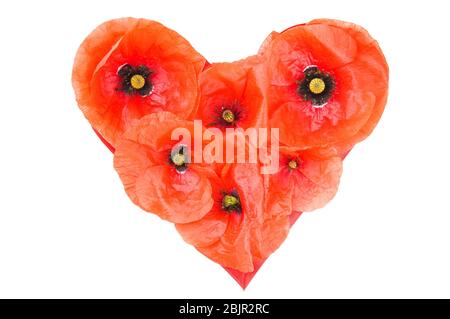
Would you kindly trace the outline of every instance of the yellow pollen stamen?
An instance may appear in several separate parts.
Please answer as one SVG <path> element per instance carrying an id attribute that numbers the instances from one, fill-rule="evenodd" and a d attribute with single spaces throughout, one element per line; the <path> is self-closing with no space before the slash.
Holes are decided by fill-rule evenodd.
<path id="1" fill-rule="evenodd" d="M 132 76 L 130 81 L 131 85 L 134 89 L 138 90 L 144 87 L 145 83 L 145 79 L 142 75 L 138 74 L 136 74 Z"/>
<path id="2" fill-rule="evenodd" d="M 227 208 L 231 207 L 238 204 L 238 200 L 235 196 L 231 195 L 225 195 L 222 202 L 224 207 Z"/>
<path id="3" fill-rule="evenodd" d="M 177 153 L 172 156 L 172 162 L 177 166 L 181 166 L 185 164 L 185 155 L 183 154 Z"/>
<path id="4" fill-rule="evenodd" d="M 296 169 L 298 167 L 298 163 L 294 160 L 291 160 L 288 164 L 289 168 L 292 169 Z"/>
<path id="5" fill-rule="evenodd" d="M 316 94 L 320 94 L 321 93 L 325 90 L 326 86 L 324 80 L 323 80 L 320 78 L 315 78 L 311 80 L 309 84 L 309 89 L 312 93 Z"/>
<path id="6" fill-rule="evenodd" d="M 231 123 L 234 122 L 235 118 L 235 117 L 234 113 L 231 110 L 227 109 L 222 112 L 222 117 L 227 123 Z"/>

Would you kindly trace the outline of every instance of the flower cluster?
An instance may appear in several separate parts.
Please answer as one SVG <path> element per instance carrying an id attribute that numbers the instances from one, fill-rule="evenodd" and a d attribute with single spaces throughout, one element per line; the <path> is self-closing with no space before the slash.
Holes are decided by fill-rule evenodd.
<path id="1" fill-rule="evenodd" d="M 280 33 L 272 32 L 256 55 L 233 63 L 209 63 L 179 34 L 156 22 L 143 19 L 125 18 L 106 22 L 94 30 L 83 42 L 76 56 L 72 78 L 78 104 L 93 127 L 114 149 L 114 166 L 130 199 L 142 209 L 174 224 L 184 240 L 212 260 L 223 266 L 245 273 L 254 271 L 255 263 L 266 258 L 278 248 L 288 235 L 291 213 L 298 211 L 310 211 L 324 206 L 336 193 L 342 171 L 342 159 L 353 146 L 367 137 L 377 124 L 386 103 L 388 83 L 388 67 L 379 46 L 363 28 L 350 23 L 323 19 L 292 27 Z M 203 144 L 203 134 L 195 134 L 194 120 L 202 120 L 202 132 L 211 129 L 222 131 L 226 136 L 228 128 L 279 128 L 279 164 L 274 174 L 261 174 L 259 160 L 254 163 L 218 162 L 197 162 L 193 160 L 197 151 L 192 145 Z M 181 128 L 191 133 L 191 139 L 180 141 L 173 138 L 173 131 Z M 244 140 L 244 147 L 251 147 Z"/>

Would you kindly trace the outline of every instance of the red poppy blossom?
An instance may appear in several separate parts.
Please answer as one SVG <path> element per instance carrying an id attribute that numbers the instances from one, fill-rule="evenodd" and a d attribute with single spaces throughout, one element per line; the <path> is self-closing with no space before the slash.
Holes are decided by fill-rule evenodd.
<path id="1" fill-rule="evenodd" d="M 376 124 L 385 106 L 388 82 L 388 68 L 384 57 L 376 41 L 362 28 L 353 24 L 332 20 L 316 20 L 309 23 L 290 28 L 279 34 L 273 33 L 263 45 L 260 53 L 265 58 L 267 79 L 267 96 L 269 108 L 269 122 L 271 126 L 280 128 L 280 141 L 288 145 L 300 148 L 321 147 L 345 141 L 357 142 L 367 136 Z"/>
<path id="2" fill-rule="evenodd" d="M 132 122 L 148 114 L 162 110 L 169 111 L 182 118 L 188 118 L 195 112 L 198 96 L 198 75 L 205 65 L 205 59 L 193 49 L 189 42 L 175 32 L 154 21 L 130 18 L 110 20 L 96 28 L 82 43 L 77 53 L 73 69 L 72 81 L 78 104 L 91 125 L 114 147 L 120 135 L 131 126 Z"/>
<path id="3" fill-rule="evenodd" d="M 269 183 L 268 198 L 266 204 L 266 208 L 269 213 L 277 215 L 289 215 L 293 211 L 311 211 L 322 207 L 326 204 L 333 198 L 337 191 L 342 170 L 342 161 L 333 149 L 313 149 L 297 151 L 284 147 L 280 147 L 280 164 L 278 172 L 269 176 Z"/>
<path id="4" fill-rule="evenodd" d="M 196 118 L 201 119 L 206 127 L 215 127 L 225 131 L 225 128 L 239 128 L 258 127 L 264 124 L 265 118 L 263 106 L 263 95 L 257 77 L 256 68 L 260 61 L 256 55 L 243 60 L 231 63 L 215 63 L 208 66 L 208 68 L 201 73 L 199 78 L 200 94 L 200 100 Z"/>
<path id="5" fill-rule="evenodd" d="M 191 132 L 191 136 L 194 137 L 192 122 L 180 119 L 168 112 L 159 112 L 145 116 L 124 133 L 118 142 L 114 157 L 114 166 L 124 184 L 125 190 L 132 201 L 146 211 L 154 213 L 163 219 L 176 223 L 185 223 L 194 221 L 199 219 L 209 212 L 213 204 L 212 191 L 209 176 L 214 175 L 213 168 L 192 162 L 194 155 L 192 150 L 193 140 L 185 144 L 181 141 L 175 141 L 171 139 L 172 131 L 177 128 L 185 128 Z"/>
<path id="6" fill-rule="evenodd" d="M 278 219 L 272 218 L 265 220 L 263 208 L 264 198 L 264 190 L 263 181 L 257 165 L 247 164 L 226 165 L 219 177 L 212 182 L 214 203 L 210 211 L 201 219 L 195 222 L 175 225 L 177 229 L 185 241 L 194 246 L 202 253 L 214 261 L 225 267 L 233 268 L 242 272 L 253 272 L 255 258 L 267 258 L 281 243 L 286 238 L 289 228 L 289 221 L 285 219 Z"/>

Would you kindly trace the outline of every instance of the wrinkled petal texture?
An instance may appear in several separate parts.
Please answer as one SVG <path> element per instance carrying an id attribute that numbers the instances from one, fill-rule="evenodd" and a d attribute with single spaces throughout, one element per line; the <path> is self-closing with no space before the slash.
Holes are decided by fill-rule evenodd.
<path id="1" fill-rule="evenodd" d="M 260 230 L 264 222 L 263 217 L 264 188 L 262 178 L 259 173 L 257 165 L 245 164 L 225 165 L 219 180 L 212 184 L 215 203 L 212 210 L 202 219 L 192 223 L 175 225 L 185 241 L 193 245 L 202 253 L 223 266 L 232 268 L 244 272 L 252 272 L 254 265 L 254 258 L 261 255 L 262 238 Z M 233 190 L 238 191 L 242 208 L 242 213 L 224 211 L 221 207 L 222 194 Z M 276 235 L 274 228 L 268 237 Z M 271 242 L 276 241 L 271 238 Z M 265 228 L 270 229 L 269 225 Z"/>
<path id="2" fill-rule="evenodd" d="M 188 223 L 199 219 L 209 212 L 213 204 L 211 185 L 208 174 L 215 174 L 204 167 L 198 167 L 193 163 L 189 165 L 187 170 L 182 174 L 169 164 L 170 151 L 174 145 L 178 144 L 178 140 L 172 141 L 171 136 L 172 130 L 176 128 L 183 128 L 192 131 L 192 122 L 182 120 L 167 112 L 160 112 L 145 116 L 124 134 L 118 143 L 114 158 L 114 166 L 124 185 L 125 190 L 132 201 L 148 212 L 154 213 L 163 219 L 176 223 Z"/>
<path id="3" fill-rule="evenodd" d="M 288 145 L 301 148 L 322 147 L 344 142 L 349 145 L 365 138 L 373 129 L 380 117 L 386 102 L 388 79 L 388 71 L 385 59 L 378 45 L 364 29 L 353 24 L 332 20 L 317 20 L 307 24 L 293 27 L 279 34 L 272 34 L 264 43 L 260 53 L 266 58 L 268 81 L 268 89 L 269 119 L 271 126 L 280 128 L 280 141 Z M 316 66 L 322 71 L 330 74 L 334 78 L 335 88 L 331 97 L 323 107 L 313 107 L 310 101 L 305 101 L 297 92 L 298 84 L 304 77 L 303 71 L 310 66 Z"/>
<path id="4" fill-rule="evenodd" d="M 198 96 L 198 75 L 203 68 L 206 60 L 190 46 L 188 41 L 175 32 L 156 22 L 144 19 L 124 18 L 109 21 L 96 28 L 82 43 L 76 55 L 73 71 L 72 81 L 78 103 L 84 114 L 91 124 L 112 146 L 116 145 L 117 138 L 137 120 L 147 114 L 163 110 L 172 112 L 183 118 L 188 118 L 195 112 Z M 118 71 L 125 63 L 133 66 L 146 65 L 152 72 L 149 78 L 153 86 L 151 93 L 145 97 L 135 94 L 130 95 L 118 89 L 121 82 Z"/>
<path id="5" fill-rule="evenodd" d="M 372 85 L 374 94 L 376 95 L 376 102 L 368 120 L 360 130 L 351 138 L 333 145 L 343 155 L 347 153 L 356 143 L 360 142 L 370 135 L 379 121 L 381 117 L 387 102 L 389 75 L 389 68 L 381 49 L 376 41 L 374 41 L 365 29 L 352 23 L 335 20 L 323 19 L 310 21 L 310 24 L 325 24 L 331 26 L 340 27 L 359 40 L 362 46 L 367 46 L 367 50 L 366 54 L 358 56 L 354 62 L 354 66 L 359 68 L 365 72 L 364 80 L 368 83 Z"/>
<path id="6" fill-rule="evenodd" d="M 269 257 L 276 249 L 278 249 L 287 237 L 291 226 L 289 216 L 285 216 L 281 215 L 266 219 L 263 224 L 259 231 L 261 232 L 261 245 L 259 248 L 259 258 L 265 259 Z"/>
<path id="7" fill-rule="evenodd" d="M 276 216 L 286 215 L 293 211 L 311 211 L 322 207 L 330 201 L 335 195 L 337 191 L 342 173 L 342 159 L 333 152 L 314 149 L 293 152 L 281 147 L 281 156 L 279 172 L 270 176 L 269 188 L 267 204 L 267 211 Z M 298 160 L 298 167 L 294 169 L 289 168 L 287 164 L 292 159 Z M 280 203 L 285 203 L 285 206 L 280 206 Z"/>
<path id="8" fill-rule="evenodd" d="M 176 223 L 187 223 L 202 218 L 210 209 L 212 205 L 211 187 L 208 179 L 192 170 L 188 170 L 183 174 L 179 174 L 172 168 L 165 166 L 156 166 L 147 169 L 136 181 L 136 196 L 141 207 L 146 211 L 155 213 L 163 219 Z"/>
<path id="9" fill-rule="evenodd" d="M 305 157 L 305 159 L 298 173 L 294 173 L 293 209 L 297 211 L 311 211 L 325 206 L 335 195 L 338 189 L 341 173 L 342 175 L 342 161 L 340 157 L 334 157 L 324 160 Z"/>

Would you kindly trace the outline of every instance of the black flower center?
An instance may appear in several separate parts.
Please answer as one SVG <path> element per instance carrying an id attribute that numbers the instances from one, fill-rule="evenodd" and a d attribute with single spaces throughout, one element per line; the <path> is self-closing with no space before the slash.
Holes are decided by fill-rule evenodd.
<path id="1" fill-rule="evenodd" d="M 227 212 L 230 213 L 235 212 L 239 214 L 240 214 L 242 210 L 239 196 L 238 192 L 234 190 L 228 193 L 226 192 L 223 193 L 222 202 L 222 209 Z"/>
<path id="2" fill-rule="evenodd" d="M 185 145 L 180 145 L 172 151 L 169 157 L 169 163 L 172 164 L 179 173 L 183 173 L 187 170 L 189 161 L 189 158 L 187 148 Z"/>
<path id="3" fill-rule="evenodd" d="M 298 87 L 297 92 L 303 99 L 307 101 L 311 101 L 313 106 L 321 106 L 327 103 L 331 96 L 335 88 L 335 84 L 334 80 L 331 75 L 318 69 L 318 68 L 314 66 L 312 67 L 308 67 L 304 72 L 304 78 L 298 82 Z"/>
<path id="4" fill-rule="evenodd" d="M 235 127 L 242 118 L 242 107 L 239 101 L 235 101 L 226 104 L 218 105 L 215 109 L 214 114 L 214 118 L 212 122 L 208 124 L 208 126 L 229 127 Z"/>
<path id="5" fill-rule="evenodd" d="M 136 95 L 145 96 L 149 95 L 152 91 L 153 85 L 151 81 L 150 76 L 153 72 L 146 65 L 132 66 L 130 64 L 126 64 L 119 68 L 117 73 L 119 76 L 121 81 L 118 90 L 122 91 L 129 95 Z"/>

